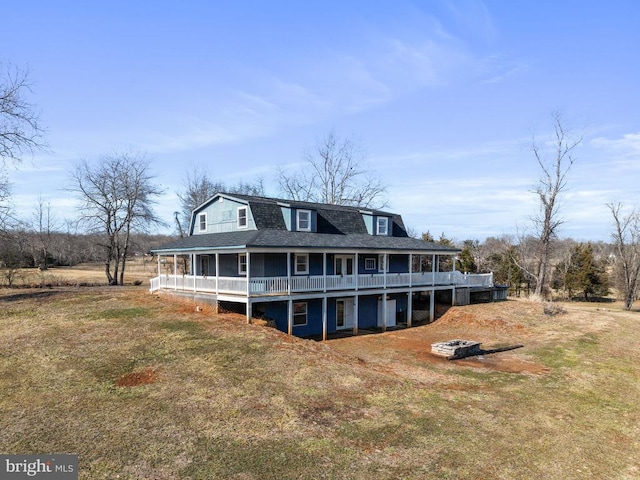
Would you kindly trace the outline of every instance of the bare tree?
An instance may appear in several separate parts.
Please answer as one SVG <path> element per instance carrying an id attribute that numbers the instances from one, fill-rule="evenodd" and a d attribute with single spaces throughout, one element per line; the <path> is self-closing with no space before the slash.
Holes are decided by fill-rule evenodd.
<path id="1" fill-rule="evenodd" d="M 162 194 L 163 190 L 153 183 L 153 177 L 149 172 L 149 162 L 145 156 L 138 154 L 116 153 L 103 156 L 97 163 L 91 164 L 84 160 L 79 162 L 71 173 L 72 185 L 69 189 L 78 195 L 82 203 L 80 221 L 86 225 L 90 231 L 101 234 L 105 257 L 105 273 L 110 285 L 123 285 L 127 257 L 131 244 L 131 234 L 135 231 L 146 231 L 151 224 L 162 224 L 151 208 L 156 202 L 156 198 Z"/>
<path id="2" fill-rule="evenodd" d="M 618 288 L 623 297 L 624 309 L 630 310 L 637 294 L 640 277 L 640 212 L 633 210 L 625 216 L 622 213 L 622 204 L 608 204 L 614 220 L 614 230 L 612 237 L 615 248 L 615 257 L 614 264 Z"/>
<path id="3" fill-rule="evenodd" d="M 557 237 L 557 228 L 565 222 L 559 215 L 559 200 L 567 185 L 567 176 L 574 162 L 572 151 L 582 142 L 583 136 L 576 137 L 564 128 L 560 114 L 556 112 L 552 114 L 554 126 L 554 136 L 552 142 L 552 160 L 546 160 L 547 149 L 540 145 L 534 137 L 531 148 L 542 171 L 542 174 L 535 192 L 539 201 L 539 214 L 532 219 L 538 240 L 536 273 L 535 271 L 536 284 L 535 294 L 542 297 L 547 297 L 547 290 L 551 241 Z"/>
<path id="4" fill-rule="evenodd" d="M 34 233 L 32 244 L 34 263 L 42 269 L 47 269 L 50 255 L 51 255 L 51 247 L 54 240 L 54 234 L 58 227 L 49 201 L 45 201 L 40 195 L 34 209 L 32 225 L 30 225 L 31 229 Z"/>
<path id="5" fill-rule="evenodd" d="M 10 192 L 10 185 L 6 170 L 9 163 L 18 164 L 21 160 L 23 155 L 44 147 L 43 130 L 40 125 L 38 114 L 33 106 L 27 99 L 28 94 L 31 93 L 31 86 L 28 79 L 28 73 L 13 66 L 0 64 L 0 228 L 4 231 L 8 228 L 7 223 L 10 218 L 11 209 L 9 204 Z"/>
<path id="6" fill-rule="evenodd" d="M 300 172 L 288 173 L 279 167 L 278 174 L 280 189 L 286 197 L 295 200 L 316 202 L 329 204 L 358 206 L 367 208 L 382 208 L 387 205 L 385 198 L 386 186 L 366 168 L 363 150 L 357 142 L 349 138 L 342 139 L 331 131 L 312 148 L 307 148 L 304 154 L 305 164 Z"/>
<path id="7" fill-rule="evenodd" d="M 174 212 L 174 216 L 177 230 L 181 237 L 187 234 L 187 230 L 184 226 L 189 224 L 190 219 L 192 212 L 215 194 L 220 192 L 262 196 L 264 193 L 263 179 L 259 177 L 253 182 L 241 182 L 237 185 L 227 186 L 224 182 L 213 180 L 207 172 L 199 168 L 195 168 L 187 171 L 184 182 L 183 190 L 177 193 L 181 206 L 181 212 Z"/>

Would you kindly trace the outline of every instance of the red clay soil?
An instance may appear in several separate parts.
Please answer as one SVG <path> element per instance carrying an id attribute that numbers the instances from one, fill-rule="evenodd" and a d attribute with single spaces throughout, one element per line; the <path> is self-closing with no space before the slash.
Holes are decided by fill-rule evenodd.
<path id="1" fill-rule="evenodd" d="M 472 305 L 461 307 L 452 307 L 433 323 L 421 326 L 371 335 L 362 335 L 331 340 L 327 343 L 332 347 L 402 376 L 423 377 L 422 367 L 426 367 L 430 364 L 438 364 L 452 368 L 467 367 L 487 369 L 504 372 L 539 375 L 549 372 L 548 368 L 530 359 L 527 354 L 527 341 L 532 339 L 532 333 L 527 326 L 527 319 L 539 316 L 541 306 L 522 302 L 500 302 L 500 303 Z M 431 344 L 452 339 L 461 339 L 481 342 L 484 349 L 523 344 L 524 348 L 451 361 L 431 354 Z"/>
<path id="2" fill-rule="evenodd" d="M 152 367 L 147 367 L 142 370 L 131 372 L 123 375 L 115 382 L 116 386 L 121 387 L 132 387 L 149 384 L 155 383 L 157 379 L 157 373 Z"/>

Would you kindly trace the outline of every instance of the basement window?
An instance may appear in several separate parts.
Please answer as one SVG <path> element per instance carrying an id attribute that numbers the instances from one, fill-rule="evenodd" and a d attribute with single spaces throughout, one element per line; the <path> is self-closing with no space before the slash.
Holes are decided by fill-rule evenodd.
<path id="1" fill-rule="evenodd" d="M 307 302 L 297 302 L 293 304 L 293 325 L 298 326 L 307 325 Z"/>

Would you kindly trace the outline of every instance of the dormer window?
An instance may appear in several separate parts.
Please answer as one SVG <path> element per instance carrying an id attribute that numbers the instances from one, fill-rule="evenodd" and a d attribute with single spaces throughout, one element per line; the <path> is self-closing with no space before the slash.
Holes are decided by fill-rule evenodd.
<path id="1" fill-rule="evenodd" d="M 247 213 L 247 207 L 238 207 L 237 212 L 237 224 L 238 228 L 247 228 L 248 224 Z"/>
<path id="2" fill-rule="evenodd" d="M 207 215 L 206 213 L 202 213 L 198 215 L 198 219 L 199 231 L 201 232 L 205 232 L 207 228 Z"/>
<path id="3" fill-rule="evenodd" d="M 297 210 L 296 215 L 296 231 L 302 231 L 311 232 L 311 211 L 307 210 Z"/>
<path id="4" fill-rule="evenodd" d="M 377 224 L 376 234 L 379 235 L 384 235 L 384 236 L 388 235 L 388 220 L 390 220 L 386 217 L 379 217 L 378 216 L 376 226 Z"/>

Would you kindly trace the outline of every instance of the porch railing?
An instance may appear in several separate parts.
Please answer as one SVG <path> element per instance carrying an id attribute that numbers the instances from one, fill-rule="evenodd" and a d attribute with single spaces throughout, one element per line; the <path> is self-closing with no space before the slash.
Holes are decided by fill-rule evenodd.
<path id="1" fill-rule="evenodd" d="M 278 277 L 258 277 L 250 279 L 248 291 L 246 277 L 208 277 L 185 275 L 175 275 L 165 274 L 151 279 L 149 291 L 153 292 L 162 289 L 210 293 L 222 293 L 260 295 L 279 294 L 287 294 L 291 292 L 346 290 L 419 286 L 436 286 L 447 285 L 481 287 L 493 285 L 493 274 L 464 274 L 460 272 L 417 272 L 413 273 L 362 274 L 358 275 L 329 275 Z"/>

